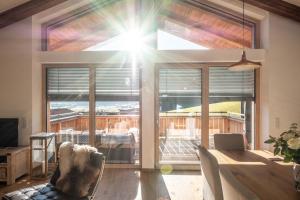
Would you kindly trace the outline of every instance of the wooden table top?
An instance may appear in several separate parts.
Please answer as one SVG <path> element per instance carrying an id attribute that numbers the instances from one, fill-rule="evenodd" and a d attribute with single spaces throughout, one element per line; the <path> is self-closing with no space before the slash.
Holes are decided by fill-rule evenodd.
<path id="1" fill-rule="evenodd" d="M 294 181 L 292 173 L 292 163 L 285 163 L 282 161 L 276 161 L 272 158 L 276 158 L 271 152 L 259 150 L 241 151 L 230 151 L 208 150 L 217 158 L 220 168 L 225 168 L 229 169 L 236 178 L 240 182 L 245 186 L 256 194 L 260 199 L 265 200 L 300 200 L 300 193 L 297 193 L 294 187 Z"/>

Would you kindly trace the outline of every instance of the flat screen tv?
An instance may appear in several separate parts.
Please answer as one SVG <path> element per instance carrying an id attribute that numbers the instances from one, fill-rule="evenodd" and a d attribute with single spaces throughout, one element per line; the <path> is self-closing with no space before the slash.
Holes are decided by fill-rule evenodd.
<path id="1" fill-rule="evenodd" d="M 18 128 L 19 120 L 16 118 L 0 118 L 0 148 L 7 147 L 17 147 L 18 145 Z"/>

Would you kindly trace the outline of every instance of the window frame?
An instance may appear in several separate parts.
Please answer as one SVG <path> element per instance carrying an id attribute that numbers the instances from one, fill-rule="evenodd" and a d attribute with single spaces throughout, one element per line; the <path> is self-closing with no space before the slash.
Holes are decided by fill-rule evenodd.
<path id="1" fill-rule="evenodd" d="M 205 147 L 205 148 L 209 148 L 209 67 L 229 67 L 232 63 L 227 62 L 225 63 L 212 63 L 214 62 L 204 63 L 199 62 L 197 63 L 155 63 L 155 92 L 154 96 L 155 110 L 155 128 L 154 126 L 155 134 L 155 166 L 158 170 L 161 167 L 159 163 L 160 152 L 159 151 L 159 114 L 160 110 L 159 91 L 159 71 L 161 67 L 168 65 L 175 68 L 179 66 L 185 65 L 189 68 L 200 68 L 202 72 L 201 71 L 202 90 L 201 103 L 202 101 L 201 122 L 201 145 Z M 260 148 L 260 95 L 260 69 L 255 69 L 254 74 L 254 114 L 254 122 L 253 137 L 254 135 L 253 145 L 255 150 Z M 190 165 L 184 165 L 180 164 L 180 166 L 172 166 L 181 169 L 182 167 L 185 169 L 195 169 Z"/>
<path id="2" fill-rule="evenodd" d="M 52 68 L 88 68 L 89 70 L 89 129 L 89 143 L 91 146 L 95 146 L 96 130 L 96 86 L 95 82 L 96 78 L 96 68 L 105 65 L 105 66 L 110 65 L 116 65 L 119 63 L 109 64 L 83 64 L 85 63 L 79 64 L 78 63 L 72 64 L 71 63 L 65 64 L 58 64 L 52 63 L 54 64 L 42 64 L 42 132 L 50 132 L 50 106 L 48 96 L 48 90 L 47 85 L 48 81 L 47 76 L 47 69 Z M 139 74 L 138 78 L 139 78 L 139 125 L 139 164 L 107 164 L 108 166 L 115 167 L 137 168 L 141 168 L 142 164 L 142 122 L 142 76 L 140 64 L 137 65 Z"/>

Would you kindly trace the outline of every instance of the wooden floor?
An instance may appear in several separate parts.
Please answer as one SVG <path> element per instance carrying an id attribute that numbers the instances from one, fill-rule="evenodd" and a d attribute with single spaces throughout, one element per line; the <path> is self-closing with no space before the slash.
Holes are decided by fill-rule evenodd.
<path id="1" fill-rule="evenodd" d="M 96 199 L 103 200 L 202 200 L 202 181 L 200 171 L 181 171 L 173 172 L 170 174 L 163 174 L 159 171 L 141 172 L 139 170 L 129 169 L 109 169 L 105 168 L 104 174 L 96 194 Z M 36 181 L 32 182 L 25 177 L 20 179 L 17 183 L 11 186 L 0 185 L 0 191 L 1 197 L 4 193 L 25 187 L 41 183 Z"/>

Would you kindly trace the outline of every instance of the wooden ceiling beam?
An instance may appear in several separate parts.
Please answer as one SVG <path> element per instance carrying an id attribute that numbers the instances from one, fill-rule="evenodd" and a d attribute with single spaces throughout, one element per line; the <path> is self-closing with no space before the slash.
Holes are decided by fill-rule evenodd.
<path id="1" fill-rule="evenodd" d="M 40 12 L 57 5 L 61 3 L 68 1 L 66 0 L 32 0 L 25 3 L 4 12 L 0 13 L 0 29 L 19 21 L 20 21 Z"/>
<path id="2" fill-rule="evenodd" d="M 268 11 L 281 16 L 291 19 L 295 21 L 300 22 L 300 7 L 282 0 L 245 0 L 245 3 L 249 4 L 254 6 Z M 242 1 L 244 0 L 240 0 L 238 1 Z"/>

